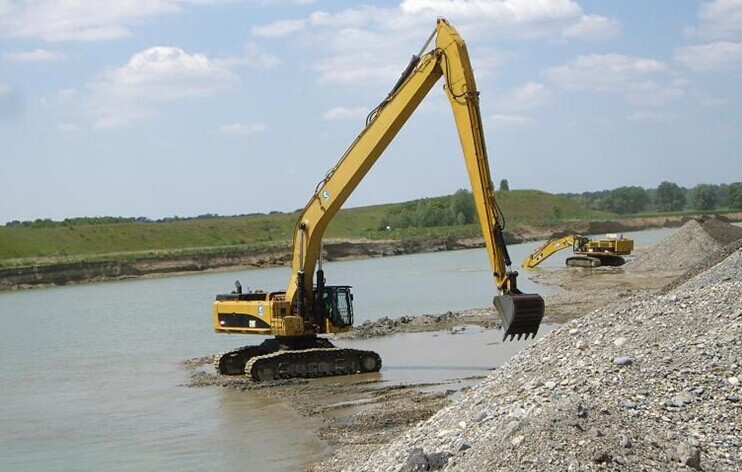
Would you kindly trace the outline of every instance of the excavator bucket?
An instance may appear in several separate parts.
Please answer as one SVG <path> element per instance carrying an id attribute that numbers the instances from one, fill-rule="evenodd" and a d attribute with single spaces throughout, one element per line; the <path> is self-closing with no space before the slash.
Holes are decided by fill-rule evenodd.
<path id="1" fill-rule="evenodd" d="M 494 296 L 493 304 L 498 311 L 502 319 L 502 324 L 504 335 L 502 340 L 506 340 L 509 336 L 512 341 L 516 336 L 519 341 L 524 334 L 526 340 L 530 334 L 534 338 L 537 333 L 544 314 L 544 301 L 542 297 L 536 294 L 509 294 L 509 295 Z"/>

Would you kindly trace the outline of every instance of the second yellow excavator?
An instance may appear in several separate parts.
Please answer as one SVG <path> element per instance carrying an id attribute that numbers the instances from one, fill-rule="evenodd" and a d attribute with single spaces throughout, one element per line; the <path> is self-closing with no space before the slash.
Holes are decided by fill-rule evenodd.
<path id="1" fill-rule="evenodd" d="M 225 333 L 270 335 L 275 336 L 256 346 L 249 346 L 224 353 L 215 359 L 216 371 L 221 374 L 247 374 L 257 381 L 297 377 L 316 377 L 378 371 L 381 367 L 381 357 L 373 351 L 335 348 L 330 341 L 317 335 L 349 331 L 353 322 L 352 288 L 344 285 L 327 285 L 322 267 L 322 236 L 328 224 L 436 82 L 444 76 L 444 87 L 452 107 L 484 239 L 498 292 L 493 302 L 502 319 L 504 338 L 536 336 L 544 313 L 544 300 L 537 294 L 522 294 L 516 283 L 518 273 L 510 269 L 511 263 L 503 237 L 503 218 L 496 201 L 487 158 L 479 106 L 479 96 L 465 43 L 445 19 L 439 19 L 436 28 L 419 54 L 415 55 L 390 93 L 368 116 L 366 126 L 338 162 L 317 186 L 310 200 L 299 216 L 294 235 L 290 280 L 285 291 L 243 293 L 240 286 L 231 294 L 217 295 L 213 308 L 213 325 L 216 332 Z M 434 36 L 435 48 L 423 55 Z"/>
<path id="2" fill-rule="evenodd" d="M 524 259 L 521 267 L 528 268 L 533 268 L 558 251 L 571 247 L 574 255 L 567 258 L 566 265 L 572 267 L 622 266 L 626 261 L 622 256 L 629 255 L 633 251 L 634 243 L 632 239 L 616 236 L 609 236 L 604 239 L 594 240 L 584 236 L 572 234 L 550 239 Z"/>

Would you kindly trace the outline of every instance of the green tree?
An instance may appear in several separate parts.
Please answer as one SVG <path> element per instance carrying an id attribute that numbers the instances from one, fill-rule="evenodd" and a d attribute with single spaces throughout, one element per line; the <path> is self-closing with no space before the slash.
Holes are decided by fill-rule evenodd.
<path id="1" fill-rule="evenodd" d="M 656 190 L 654 198 L 654 204 L 659 211 L 677 211 L 682 210 L 686 202 L 685 191 L 676 184 L 671 182 L 663 181 Z"/>
<path id="2" fill-rule="evenodd" d="M 642 187 L 636 186 L 624 186 L 611 191 L 604 197 L 600 200 L 600 209 L 621 214 L 637 213 L 644 210 L 649 200 L 645 191 Z"/>
<path id="3" fill-rule="evenodd" d="M 742 183 L 736 182 L 738 183 L 733 183 L 728 186 L 727 191 L 726 197 L 724 202 L 727 207 L 732 208 L 742 208 Z"/>
<path id="4" fill-rule="evenodd" d="M 503 179 L 500 181 L 499 190 L 502 191 L 509 191 L 509 184 L 507 179 Z"/>
<path id="5" fill-rule="evenodd" d="M 458 189 L 450 199 L 450 204 L 451 214 L 455 215 L 457 224 L 461 225 L 473 223 L 475 210 L 472 194 L 468 190 L 462 189 Z M 459 216 L 463 214 L 463 218 Z"/>
<path id="6" fill-rule="evenodd" d="M 715 208 L 718 202 L 718 197 L 716 191 L 715 186 L 708 184 L 700 184 L 692 189 L 690 199 L 691 207 L 697 210 L 706 211 Z"/>

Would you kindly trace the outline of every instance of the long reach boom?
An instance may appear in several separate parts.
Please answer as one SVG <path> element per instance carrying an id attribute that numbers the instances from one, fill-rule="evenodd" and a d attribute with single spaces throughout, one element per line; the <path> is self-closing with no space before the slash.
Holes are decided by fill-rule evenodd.
<path id="1" fill-rule="evenodd" d="M 300 215 L 295 231 L 291 279 L 286 290 L 286 300 L 293 300 L 301 313 L 313 305 L 312 279 L 316 262 L 320 255 L 322 237 L 328 224 L 438 80 L 445 76 L 444 87 L 452 108 L 471 185 L 472 192 L 491 265 L 499 292 L 503 296 L 509 296 L 511 300 L 495 299 L 495 304 L 507 325 L 504 335 L 536 334 L 543 314 L 543 301 L 539 295 L 522 295 L 516 284 L 517 273 L 507 270 L 511 263 L 503 238 L 502 218 L 497 205 L 488 162 L 479 104 L 479 94 L 465 43 L 454 28 L 444 19 L 438 19 L 435 32 L 435 46 L 428 54 L 414 56 L 400 79 L 388 96 L 369 116 L 368 124 L 348 149 L 334 168 L 329 171 Z M 432 39 L 432 34 L 421 53 Z M 521 308 L 513 313 L 512 308 Z"/>
<path id="2" fill-rule="evenodd" d="M 517 287 L 518 273 L 510 269 L 511 262 L 503 237 L 504 220 L 496 202 L 489 167 L 479 105 L 479 94 L 465 43 L 453 27 L 444 19 L 438 19 L 436 27 L 419 53 L 415 55 L 389 94 L 368 116 L 366 126 L 337 163 L 317 186 L 314 193 L 300 215 L 294 233 L 291 277 L 285 292 L 252 292 L 243 294 L 239 285 L 236 293 L 218 296 L 214 306 L 213 325 L 217 332 L 252 334 L 272 334 L 276 337 L 258 346 L 250 346 L 221 355 L 216 362 L 217 372 L 231 374 L 248 372 L 257 380 L 281 377 L 332 375 L 346 373 L 379 371 L 382 361 L 375 352 L 334 348 L 330 342 L 316 335 L 349 330 L 353 321 L 351 287 L 326 285 L 321 263 L 322 238 L 329 223 L 438 80 L 444 77 L 444 88 L 451 105 L 471 185 L 473 196 L 498 293 L 493 302 L 502 319 L 504 338 L 536 336 L 544 313 L 544 300 L 537 294 L 522 294 Z M 425 53 L 434 37 L 434 47 Z"/>

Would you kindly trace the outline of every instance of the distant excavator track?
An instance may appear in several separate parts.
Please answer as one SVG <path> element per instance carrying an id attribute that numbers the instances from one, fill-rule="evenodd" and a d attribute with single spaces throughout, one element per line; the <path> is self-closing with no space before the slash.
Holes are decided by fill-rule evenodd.
<path id="1" fill-rule="evenodd" d="M 566 265 L 569 267 L 583 267 L 592 268 L 604 266 L 620 266 L 625 264 L 625 259 L 620 256 L 596 253 L 589 255 L 578 255 L 566 258 Z"/>
<path id="2" fill-rule="evenodd" d="M 376 352 L 356 349 L 337 348 L 324 338 L 317 338 L 316 347 L 300 349 L 286 349 L 274 340 L 269 340 L 258 346 L 247 346 L 234 350 L 224 352 L 215 357 L 214 366 L 217 373 L 223 375 L 249 375 L 254 381 L 295 378 L 310 378 L 371 372 L 378 372 L 381 368 L 382 362 L 380 357 Z"/>

